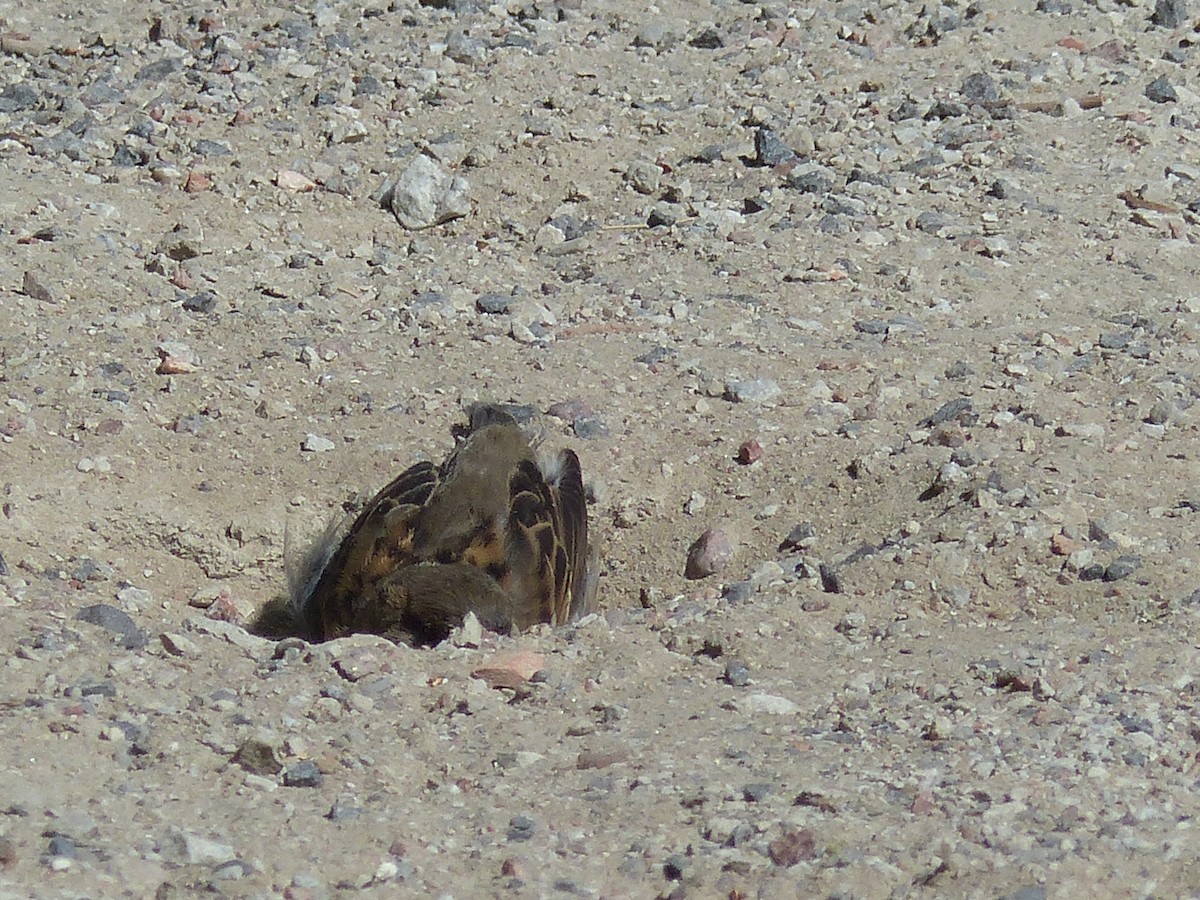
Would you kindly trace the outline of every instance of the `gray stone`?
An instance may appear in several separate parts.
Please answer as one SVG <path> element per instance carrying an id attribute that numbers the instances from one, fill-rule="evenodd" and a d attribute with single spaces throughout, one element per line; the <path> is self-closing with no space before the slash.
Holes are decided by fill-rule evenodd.
<path id="1" fill-rule="evenodd" d="M 1000 91 L 994 79 L 986 73 L 976 73 L 966 77 L 960 87 L 961 94 L 969 100 L 979 102 L 997 102 L 1000 98 Z"/>
<path id="2" fill-rule="evenodd" d="M 160 640 L 165 650 L 172 656 L 192 658 L 198 658 L 200 654 L 199 649 L 195 643 L 185 636 L 170 632 L 162 632 L 160 636 Z"/>
<path id="3" fill-rule="evenodd" d="M 1188 19 L 1187 0 L 1158 0 L 1150 17 L 1151 23 L 1159 27 L 1170 29 L 1175 29 L 1184 25 Z"/>
<path id="4" fill-rule="evenodd" d="M 754 137 L 755 155 L 755 163 L 760 166 L 772 167 L 784 163 L 795 161 L 798 157 L 796 153 L 782 141 L 776 133 L 770 129 L 763 127 L 756 130 Z"/>
<path id="5" fill-rule="evenodd" d="M 287 765 L 284 771 L 283 780 L 284 785 L 290 787 L 302 787 L 313 788 L 320 787 L 323 782 L 323 777 L 316 764 L 308 759 Z"/>
<path id="6" fill-rule="evenodd" d="M 741 660 L 731 659 L 726 664 L 723 678 L 730 685 L 736 687 L 744 687 L 750 683 L 750 674 L 749 669 Z"/>
<path id="7" fill-rule="evenodd" d="M 387 202 L 389 207 L 402 226 L 414 230 L 429 228 L 466 215 L 471 209 L 469 182 L 461 176 L 452 175 L 427 156 L 418 154 L 399 176 L 390 191 Z"/>
<path id="8" fill-rule="evenodd" d="M 537 830 L 537 823 L 532 819 L 523 815 L 517 815 L 510 819 L 507 835 L 509 842 L 524 842 L 530 840 Z"/>
<path id="9" fill-rule="evenodd" d="M 302 443 L 301 449 L 306 452 L 321 453 L 330 451 L 334 449 L 336 445 L 329 439 L 319 435 L 308 433 Z"/>
<path id="10" fill-rule="evenodd" d="M 502 314 L 510 311 L 513 299 L 511 295 L 490 292 L 479 295 L 476 300 L 476 307 L 478 311 L 487 314 Z"/>
<path id="11" fill-rule="evenodd" d="M 724 395 L 728 401 L 740 403 L 763 403 L 774 399 L 782 393 L 780 386 L 771 378 L 757 378 L 742 380 L 731 380 L 726 383 Z"/>
<path id="12" fill-rule="evenodd" d="M 120 637 L 123 645 L 128 649 L 134 649 L 145 645 L 147 641 L 146 635 L 125 612 L 106 604 L 96 604 L 84 608 L 75 616 L 78 620 L 96 625 Z"/>
<path id="13" fill-rule="evenodd" d="M 462 647 L 479 647 L 483 637 L 483 629 L 479 619 L 474 612 L 468 612 L 464 618 L 461 626 L 453 630 L 450 639 L 452 645 Z"/>
<path id="14" fill-rule="evenodd" d="M 1148 84 L 1144 92 L 1146 97 L 1153 102 L 1162 103 L 1177 102 L 1179 98 L 1175 89 L 1167 77 L 1163 75 Z"/>
<path id="15" fill-rule="evenodd" d="M 626 169 L 625 180 L 637 193 L 648 195 L 655 193 L 659 187 L 662 170 L 655 162 L 647 160 L 636 160 Z"/>
<path id="16" fill-rule="evenodd" d="M 792 701 L 777 695 L 762 693 L 757 693 L 748 695 L 737 700 L 737 708 L 744 712 L 752 714 L 781 715 L 794 715 L 800 712 L 800 707 Z"/>
<path id="17" fill-rule="evenodd" d="M 165 835 L 159 840 L 159 851 L 163 858 L 171 862 L 193 865 L 219 865 L 234 859 L 235 855 L 232 846 L 209 839 L 176 826 L 168 826 Z"/>

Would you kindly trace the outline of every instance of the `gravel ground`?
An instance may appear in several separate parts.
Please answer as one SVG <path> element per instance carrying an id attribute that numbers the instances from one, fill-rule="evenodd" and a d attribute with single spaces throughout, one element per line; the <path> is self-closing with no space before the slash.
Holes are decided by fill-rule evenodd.
<path id="1" fill-rule="evenodd" d="M 0 753 L 0 893 L 14 897 L 278 896 L 1019 898 L 1200 897 L 1200 575 L 1196 400 L 1200 393 L 1199 19 L 1183 0 L 898 3 L 462 2 L 81 6 L 51 1 L 0 10 L 0 217 L 8 250 L 0 267 L 0 598 L 5 666 Z M 416 459 L 443 457 L 465 404 L 482 399 L 523 404 L 548 444 L 575 447 L 592 486 L 592 528 L 604 541 L 599 613 L 573 626 L 502 637 L 466 628 L 429 651 L 359 635 L 322 645 L 260 640 L 240 626 L 283 586 L 286 558 Z"/>

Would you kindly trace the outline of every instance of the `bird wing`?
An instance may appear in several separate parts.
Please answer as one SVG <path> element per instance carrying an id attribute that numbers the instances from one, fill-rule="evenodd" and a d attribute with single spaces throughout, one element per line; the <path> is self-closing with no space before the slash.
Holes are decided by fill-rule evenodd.
<path id="1" fill-rule="evenodd" d="M 430 462 L 421 462 L 407 469 L 378 493 L 361 511 L 326 566 L 310 597 L 299 600 L 309 630 L 313 635 L 327 639 L 343 632 L 354 617 L 355 600 L 367 595 L 371 586 L 389 573 L 411 561 L 413 553 L 413 533 L 417 518 L 439 481 L 439 469 Z"/>
<path id="2" fill-rule="evenodd" d="M 516 621 L 518 627 L 525 628 L 538 622 L 565 623 L 572 617 L 576 586 L 585 581 L 582 566 L 586 564 L 586 508 L 578 458 L 571 450 L 563 450 L 559 456 L 550 481 L 542 469 L 531 460 L 524 460 L 515 468 L 509 483 L 510 498 L 504 573 L 499 580 L 508 593 L 517 598 L 525 598 L 528 621 Z"/>
<path id="3" fill-rule="evenodd" d="M 565 597 L 569 597 L 569 606 L 561 617 L 556 615 L 555 623 L 559 624 L 577 619 L 588 613 L 594 601 L 596 589 L 596 560 L 589 541 L 586 501 L 580 462 L 574 451 L 567 449 L 560 452 L 558 477 L 553 483 L 562 524 L 562 540 L 568 556 L 570 577 Z"/>

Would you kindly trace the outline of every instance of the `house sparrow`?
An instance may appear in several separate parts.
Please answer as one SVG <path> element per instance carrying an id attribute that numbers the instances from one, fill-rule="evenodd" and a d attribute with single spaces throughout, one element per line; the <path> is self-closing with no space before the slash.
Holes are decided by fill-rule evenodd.
<path id="1" fill-rule="evenodd" d="M 336 529 L 321 536 L 302 562 L 289 602 L 264 610 L 257 623 L 259 632 L 288 632 L 318 641 L 356 632 L 376 633 L 409 644 L 431 644 L 443 639 L 472 611 L 486 628 L 499 631 L 526 628 L 538 623 L 564 624 L 588 612 L 594 598 L 598 573 L 588 540 L 586 502 L 578 456 L 569 449 L 539 460 L 529 439 L 511 415 L 498 405 L 480 404 L 469 409 L 470 422 L 465 439 L 439 467 L 427 461 L 412 466 L 383 488 L 363 509 L 338 543 Z"/>

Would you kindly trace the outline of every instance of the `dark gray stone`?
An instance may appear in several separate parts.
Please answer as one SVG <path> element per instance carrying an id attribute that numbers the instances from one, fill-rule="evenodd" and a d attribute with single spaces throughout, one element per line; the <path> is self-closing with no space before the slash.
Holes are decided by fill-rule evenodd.
<path id="1" fill-rule="evenodd" d="M 1188 17 L 1187 0 L 1156 0 L 1155 7 L 1150 17 L 1150 22 L 1159 27 L 1170 29 L 1176 29 L 1186 24 Z"/>
<path id="2" fill-rule="evenodd" d="M 284 773 L 284 785 L 291 787 L 305 787 L 312 788 L 319 787 L 323 782 L 323 777 L 315 763 L 308 760 L 303 760 L 286 766 Z"/>
<path id="3" fill-rule="evenodd" d="M 746 784 L 742 788 L 742 796 L 745 801 L 756 803 L 761 802 L 767 798 L 774 790 L 773 785 L 767 783 L 758 782 Z"/>
<path id="4" fill-rule="evenodd" d="M 759 127 L 754 134 L 755 160 L 756 165 L 769 167 L 796 160 L 798 155 L 781 140 L 775 132 L 765 127 Z"/>
<path id="5" fill-rule="evenodd" d="M 736 659 L 732 659 L 726 662 L 723 678 L 730 685 L 736 687 L 743 687 L 749 684 L 750 680 L 750 669 L 741 661 Z"/>
<path id="6" fill-rule="evenodd" d="M 510 818 L 507 834 L 507 839 L 511 842 L 524 842 L 530 840 L 533 836 L 537 829 L 537 823 L 532 819 L 523 815 L 518 815 Z"/>
<path id="7" fill-rule="evenodd" d="M 1178 97 L 1177 93 L 1166 76 L 1164 74 L 1147 85 L 1144 92 L 1146 97 L 1153 102 L 1158 103 L 1178 102 Z"/>
<path id="8" fill-rule="evenodd" d="M 990 103 L 998 101 L 1000 97 L 999 88 L 992 76 L 985 73 L 975 73 L 966 77 L 960 87 L 960 93 L 970 101 Z"/>
<path id="9" fill-rule="evenodd" d="M 40 95 L 38 91 L 29 85 L 19 83 L 6 86 L 0 93 L 0 112 L 8 113 L 35 108 L 40 100 Z"/>
<path id="10" fill-rule="evenodd" d="M 509 295 L 492 292 L 479 295 L 476 300 L 476 307 L 478 311 L 487 314 L 504 314 L 510 311 L 513 298 Z"/>
<path id="11" fill-rule="evenodd" d="M 148 639 L 146 633 L 138 628 L 130 616 L 121 610 L 107 604 L 96 604 L 83 608 L 76 616 L 77 620 L 96 625 L 120 638 L 121 645 L 127 649 L 136 649 L 146 645 Z"/>
<path id="12" fill-rule="evenodd" d="M 1140 556 L 1132 555 L 1120 556 L 1108 565 L 1103 574 L 1103 581 L 1108 582 L 1122 580 L 1130 576 L 1141 567 L 1142 561 Z"/>
<path id="13" fill-rule="evenodd" d="M 168 57 L 145 65 L 135 74 L 134 80 L 141 82 L 158 82 L 183 69 L 183 63 L 181 59 L 174 57 Z"/>

